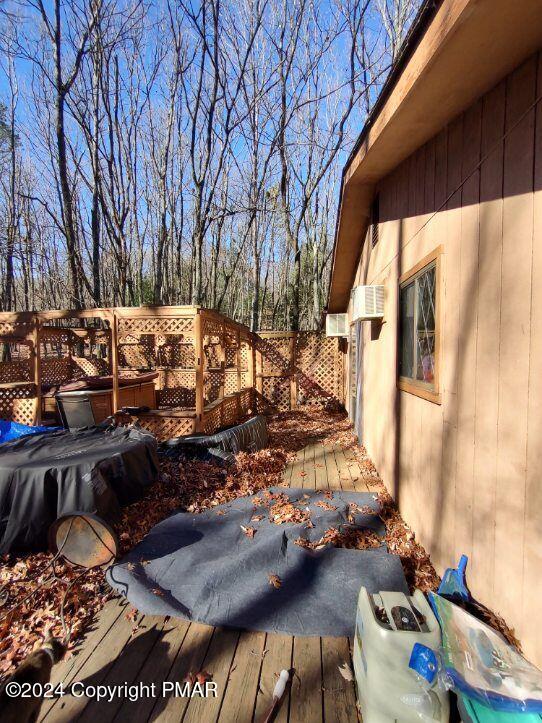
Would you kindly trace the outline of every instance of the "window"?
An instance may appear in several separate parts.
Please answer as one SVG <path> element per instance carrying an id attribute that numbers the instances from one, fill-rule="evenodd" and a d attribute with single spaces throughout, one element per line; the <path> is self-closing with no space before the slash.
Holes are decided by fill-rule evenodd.
<path id="1" fill-rule="evenodd" d="M 399 388 L 439 403 L 438 384 L 438 317 L 437 313 L 438 301 L 439 259 L 440 248 L 435 252 L 427 257 L 410 272 L 401 278 L 399 297 Z"/>
<path id="2" fill-rule="evenodd" d="M 379 224 L 380 220 L 379 207 L 379 194 L 377 193 L 373 200 L 371 208 L 371 234 L 372 248 L 376 245 L 379 239 Z"/>

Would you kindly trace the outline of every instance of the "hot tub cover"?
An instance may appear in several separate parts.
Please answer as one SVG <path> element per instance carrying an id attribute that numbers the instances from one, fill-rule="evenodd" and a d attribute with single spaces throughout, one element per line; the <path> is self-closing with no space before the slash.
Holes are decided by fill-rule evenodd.
<path id="1" fill-rule="evenodd" d="M 269 491 L 287 495 L 294 504 L 310 510 L 312 528 L 303 523 L 275 524 L 269 521 L 267 508 L 253 504 L 254 497 L 244 497 L 199 514 L 178 513 L 157 524 L 144 539 L 107 573 L 107 580 L 116 591 L 124 595 L 140 611 L 146 614 L 174 616 L 213 625 L 298 635 L 349 636 L 354 634 L 357 599 L 362 584 L 372 593 L 382 590 L 408 591 L 400 557 L 389 554 L 383 539 L 380 547 L 362 550 L 336 548 L 329 544 L 316 552 L 294 544 L 298 537 L 319 540 L 327 529 L 349 525 L 369 529 L 383 537 L 385 529 L 378 515 L 369 513 L 366 506 L 378 511 L 378 504 L 370 493 L 333 492 L 332 500 L 320 492 L 301 489 L 277 487 Z M 283 583 L 277 588 L 270 583 L 269 575 L 277 575 Z M 248 537 L 243 528 L 255 528 L 254 537 Z"/>
<path id="2" fill-rule="evenodd" d="M 142 430 L 124 427 L 92 427 L 71 432 L 63 431 L 45 435 L 23 437 L 0 446 L 0 554 L 12 551 L 44 549 L 47 544 L 47 531 L 52 522 L 60 516 L 73 512 L 91 512 L 111 522 L 118 516 L 120 507 L 138 499 L 157 477 L 158 467 L 156 441 L 152 435 Z"/>

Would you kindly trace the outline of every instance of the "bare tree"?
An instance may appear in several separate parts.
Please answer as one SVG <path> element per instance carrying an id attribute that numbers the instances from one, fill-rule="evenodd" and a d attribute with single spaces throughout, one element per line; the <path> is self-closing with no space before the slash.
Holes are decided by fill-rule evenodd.
<path id="1" fill-rule="evenodd" d="M 0 163 L 1 305 L 7 308 L 153 303 L 199 303 L 216 308 L 253 327 L 306 328 L 320 325 L 330 263 L 340 169 L 407 32 L 420 0 L 163 0 L 26 0 L 6 0 L 0 11 L 0 35 L 7 83 L 0 87 Z"/>

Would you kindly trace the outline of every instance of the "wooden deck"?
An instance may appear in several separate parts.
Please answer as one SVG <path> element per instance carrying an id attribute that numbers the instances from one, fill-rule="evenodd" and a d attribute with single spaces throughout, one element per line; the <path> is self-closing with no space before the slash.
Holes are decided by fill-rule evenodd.
<path id="1" fill-rule="evenodd" d="M 282 705 L 276 720 L 282 723 L 346 723 L 358 721 L 354 685 L 344 679 L 338 668 L 346 662 L 352 668 L 350 642 L 347 638 L 297 637 L 221 629 L 177 619 L 139 616 L 136 623 L 125 618 L 130 607 L 124 601 L 112 600 L 102 609 L 95 626 L 72 657 L 53 669 L 53 681 L 63 681 L 66 687 L 75 681 L 93 685 L 146 684 L 157 683 L 157 696 L 140 699 L 134 704 L 121 697 L 107 703 L 69 695 L 43 704 L 39 720 L 57 723 L 78 720 L 106 723 L 113 720 L 137 723 L 146 721 L 205 722 L 220 721 L 224 723 L 260 721 L 269 704 L 277 676 L 281 669 L 295 668 L 291 689 Z M 292 487 L 367 491 L 355 458 L 338 446 L 327 446 L 318 443 L 308 445 L 285 471 L 284 478 Z M 182 682 L 187 674 L 207 670 L 219 689 L 217 698 L 201 698 L 161 697 L 162 681 Z"/>

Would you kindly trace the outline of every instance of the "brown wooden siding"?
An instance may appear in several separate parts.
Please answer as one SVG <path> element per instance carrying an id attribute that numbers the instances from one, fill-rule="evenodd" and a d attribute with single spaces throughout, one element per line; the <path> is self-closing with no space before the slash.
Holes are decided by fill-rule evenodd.
<path id="1" fill-rule="evenodd" d="M 384 324 L 364 323 L 363 372 L 363 440 L 390 490 L 395 494 L 404 515 L 429 550 L 440 573 L 464 552 L 470 557 L 469 583 L 475 596 L 501 613 L 515 628 L 529 656 L 542 665 L 542 629 L 536 622 L 542 586 L 542 110 L 537 100 L 542 94 L 542 62 L 540 54 L 533 56 L 398 167 L 379 185 L 381 222 L 377 246 L 365 243 L 355 283 L 383 283 L 386 288 L 386 314 Z M 441 243 L 443 247 L 441 293 L 441 405 L 396 389 L 398 278 Z"/>

